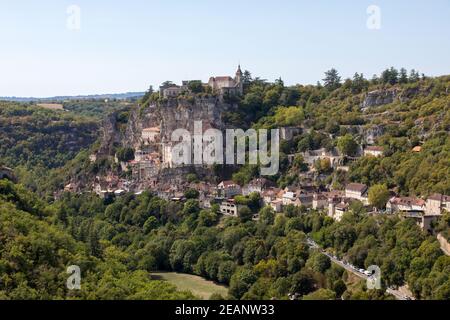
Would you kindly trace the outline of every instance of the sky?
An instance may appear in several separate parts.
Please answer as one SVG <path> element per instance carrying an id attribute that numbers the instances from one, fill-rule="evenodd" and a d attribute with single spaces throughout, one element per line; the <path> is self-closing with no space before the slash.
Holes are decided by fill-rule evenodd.
<path id="1" fill-rule="evenodd" d="M 238 64 L 254 76 L 272 81 L 281 77 L 286 84 L 313 84 L 322 79 L 325 71 L 333 67 L 337 69 L 343 78 L 350 77 L 356 72 L 362 72 L 369 78 L 390 66 L 412 68 L 431 76 L 450 74 L 450 0 L 421 1 L 417 0 L 309 0 L 230 0 L 226 1 L 204 0 L 136 0 L 118 1 L 96 0 L 42 0 L 38 1 L 14 0 L 0 0 L 0 96 L 41 97 L 65 95 L 116 93 L 145 90 L 152 84 L 156 89 L 165 79 L 178 83 L 185 79 L 198 79 L 206 82 L 210 76 L 234 75 Z M 380 11 L 368 11 L 369 6 L 376 6 Z"/>

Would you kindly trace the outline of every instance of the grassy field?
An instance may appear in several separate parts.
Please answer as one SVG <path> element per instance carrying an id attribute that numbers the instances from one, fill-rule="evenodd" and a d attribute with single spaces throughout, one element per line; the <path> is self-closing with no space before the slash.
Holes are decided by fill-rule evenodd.
<path id="1" fill-rule="evenodd" d="M 164 280 L 169 282 L 173 284 L 180 290 L 189 290 L 195 295 L 203 299 L 208 299 L 213 293 L 217 293 L 226 298 L 228 291 L 227 287 L 216 284 L 212 281 L 208 281 L 200 277 L 192 275 L 170 272 L 156 272 L 151 274 L 152 279 L 159 280 Z"/>
<path id="2" fill-rule="evenodd" d="M 40 103 L 42 104 L 37 104 L 37 106 L 47 109 L 52 110 L 64 110 L 63 106 L 62 104 L 48 103 Z"/>

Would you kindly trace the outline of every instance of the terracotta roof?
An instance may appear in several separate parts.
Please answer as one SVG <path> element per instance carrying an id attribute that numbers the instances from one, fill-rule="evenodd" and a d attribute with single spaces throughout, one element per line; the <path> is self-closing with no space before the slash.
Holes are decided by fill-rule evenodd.
<path id="1" fill-rule="evenodd" d="M 414 205 L 421 206 L 425 205 L 425 201 L 422 199 L 411 197 L 395 197 L 391 199 L 390 202 L 394 204 L 407 205 Z"/>
<path id="2" fill-rule="evenodd" d="M 361 192 L 362 193 L 367 190 L 367 186 L 365 184 L 355 183 L 351 183 L 346 186 L 346 190 Z"/>

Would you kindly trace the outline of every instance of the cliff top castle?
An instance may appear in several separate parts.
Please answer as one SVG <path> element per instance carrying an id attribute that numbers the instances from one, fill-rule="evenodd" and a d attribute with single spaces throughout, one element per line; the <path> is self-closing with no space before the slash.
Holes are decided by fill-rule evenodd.
<path id="1" fill-rule="evenodd" d="M 243 74 L 239 65 L 234 78 L 229 76 L 225 76 L 211 77 L 207 83 L 202 83 L 204 88 L 211 88 L 212 92 L 222 95 L 243 95 Z M 171 97 L 175 97 L 182 93 L 190 91 L 189 84 L 194 81 L 197 82 L 202 82 L 198 80 L 186 80 L 182 81 L 182 85 L 180 86 L 173 84 L 167 84 L 160 86 L 160 95 L 165 98 Z"/>

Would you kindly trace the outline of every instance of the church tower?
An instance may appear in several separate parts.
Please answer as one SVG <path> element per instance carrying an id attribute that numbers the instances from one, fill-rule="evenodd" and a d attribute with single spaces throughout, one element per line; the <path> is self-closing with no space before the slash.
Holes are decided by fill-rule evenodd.
<path id="1" fill-rule="evenodd" d="M 239 94 L 242 95 L 243 95 L 243 74 L 240 65 L 238 65 L 238 69 L 237 69 L 235 78 L 236 86 L 237 87 L 239 88 Z"/>

